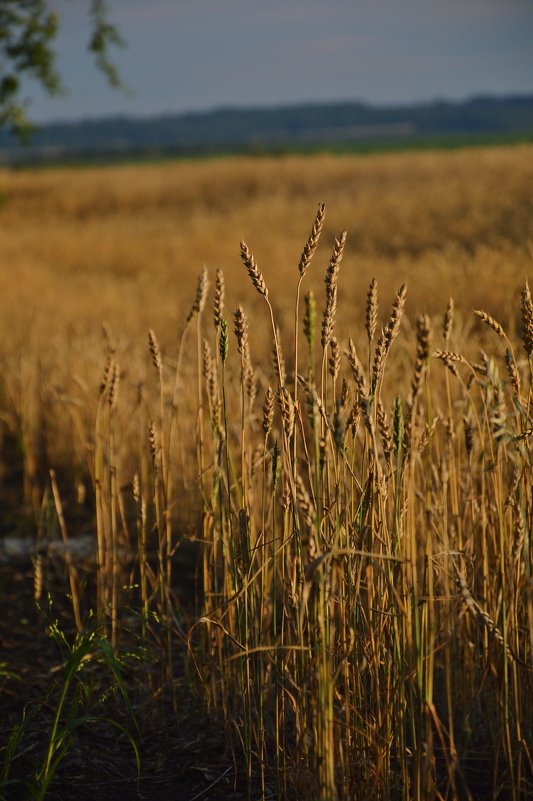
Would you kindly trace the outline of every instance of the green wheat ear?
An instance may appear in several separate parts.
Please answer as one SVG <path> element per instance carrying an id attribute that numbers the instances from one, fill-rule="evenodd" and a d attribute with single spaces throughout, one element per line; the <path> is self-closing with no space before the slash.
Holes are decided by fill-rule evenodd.
<path id="1" fill-rule="evenodd" d="M 220 321 L 220 327 L 219 350 L 221 359 L 223 364 L 225 363 L 227 357 L 228 351 L 228 324 L 226 319 L 222 318 Z"/>
<path id="2" fill-rule="evenodd" d="M 314 294 L 312 290 L 309 290 L 304 297 L 305 313 L 303 323 L 305 337 L 311 350 L 313 349 L 315 340 L 316 302 Z"/>
<path id="3" fill-rule="evenodd" d="M 394 451 L 397 458 L 402 447 L 403 437 L 403 415 L 401 398 L 398 394 L 396 398 L 394 410 L 393 432 L 394 444 Z"/>

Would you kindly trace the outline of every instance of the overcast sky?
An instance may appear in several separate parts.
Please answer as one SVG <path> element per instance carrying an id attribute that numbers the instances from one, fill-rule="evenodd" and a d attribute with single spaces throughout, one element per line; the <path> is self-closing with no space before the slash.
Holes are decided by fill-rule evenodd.
<path id="1" fill-rule="evenodd" d="M 143 115 L 231 106 L 267 105 L 315 100 L 359 99 L 379 104 L 444 98 L 455 99 L 482 93 L 521 93 L 533 91 L 533 0 L 107 0 L 112 16 L 128 46 L 116 54 L 116 61 L 131 93 L 109 90 L 86 53 L 88 33 L 86 0 L 56 0 L 52 4 L 60 11 L 62 27 L 57 43 L 58 64 L 68 90 L 67 96 L 50 100 L 28 86 L 26 94 L 34 100 L 29 113 L 38 121 L 120 113 Z"/>

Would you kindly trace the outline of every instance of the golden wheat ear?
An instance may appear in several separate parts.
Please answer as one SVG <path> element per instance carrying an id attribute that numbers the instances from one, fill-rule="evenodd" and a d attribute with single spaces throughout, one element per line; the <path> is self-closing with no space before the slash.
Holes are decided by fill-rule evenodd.
<path id="1" fill-rule="evenodd" d="M 373 277 L 368 290 L 365 318 L 365 324 L 369 345 L 371 347 L 377 326 L 378 306 L 378 283 L 376 278 Z"/>
<path id="2" fill-rule="evenodd" d="M 268 297 L 268 290 L 263 276 L 257 265 L 253 254 L 248 247 L 245 242 L 241 242 L 240 245 L 241 257 L 254 286 L 258 292 L 266 298 Z"/>
<path id="3" fill-rule="evenodd" d="M 219 267 L 216 272 L 215 289 L 213 308 L 213 319 L 215 328 L 218 329 L 222 318 L 224 314 L 225 281 L 223 270 Z"/>
<path id="4" fill-rule="evenodd" d="M 533 303 L 527 279 L 521 294 L 521 335 L 524 348 L 529 358 L 533 355 Z"/>
<path id="5" fill-rule="evenodd" d="M 319 242 L 325 218 L 325 204 L 320 202 L 317 213 L 311 232 L 303 250 L 298 267 L 301 278 L 303 278 L 310 264 Z"/>

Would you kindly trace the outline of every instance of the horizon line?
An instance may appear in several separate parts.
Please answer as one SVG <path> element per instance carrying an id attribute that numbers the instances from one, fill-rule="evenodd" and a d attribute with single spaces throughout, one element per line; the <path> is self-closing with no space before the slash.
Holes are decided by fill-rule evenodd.
<path id="1" fill-rule="evenodd" d="M 426 99 L 398 102 L 381 102 L 369 101 L 359 98 L 341 98 L 334 100 L 300 100 L 276 103 L 254 104 L 223 103 L 207 107 L 180 111 L 167 111 L 140 113 L 125 112 L 77 115 L 73 117 L 58 117 L 31 123 L 31 127 L 37 130 L 44 127 L 60 125 L 76 125 L 84 123 L 97 123 L 109 120 L 147 121 L 173 117 L 178 118 L 201 117 L 224 112 L 246 113 L 309 107 L 321 107 L 347 105 L 358 105 L 377 110 L 394 109 L 401 109 L 442 104 L 459 106 L 478 101 L 533 100 L 533 92 L 492 92 L 481 91 L 467 94 L 455 99 L 439 95 Z"/>

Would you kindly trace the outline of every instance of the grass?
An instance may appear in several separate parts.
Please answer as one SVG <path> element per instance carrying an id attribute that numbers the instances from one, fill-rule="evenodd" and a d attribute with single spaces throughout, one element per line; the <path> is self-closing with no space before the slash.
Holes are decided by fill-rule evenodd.
<path id="1" fill-rule="evenodd" d="M 145 687 L 148 699 L 174 687 L 177 651 L 187 652 L 190 676 L 211 712 L 222 716 L 233 751 L 242 755 L 248 797 L 290 799 L 527 799 L 533 791 L 533 652 L 531 404 L 532 400 L 533 306 L 529 289 L 531 148 L 392 156 L 372 161 L 349 159 L 217 162 L 160 169 L 2 175 L 10 201 L 2 213 L 9 224 L 3 246 L 23 271 L 39 263 L 35 283 L 43 289 L 30 327 L 28 290 L 14 273 L 5 281 L 4 430 L 19 438 L 26 504 L 35 516 L 40 538 L 46 540 L 50 506 L 64 542 L 72 537 L 77 507 L 92 517 L 96 544 L 95 597 L 83 583 L 73 561 L 66 562 L 73 616 L 81 629 L 94 604 L 99 624 L 116 653 L 127 646 L 126 619 L 135 609 L 140 639 L 158 649 L 161 673 Z M 178 558 L 192 540 L 198 555 L 196 602 L 180 599 Z M 176 271 L 174 253 L 186 264 L 204 258 L 221 266 L 211 293 L 208 270 Z M 303 227 L 302 210 L 318 191 L 328 202 Z M 110 320 L 103 349 L 93 327 L 104 315 Z M 140 263 L 149 259 L 150 280 L 142 284 Z M 234 232 L 247 230 L 239 255 Z M 304 244 L 300 253 L 292 241 L 297 229 Z M 352 224 L 331 234 L 339 218 Z"/>

